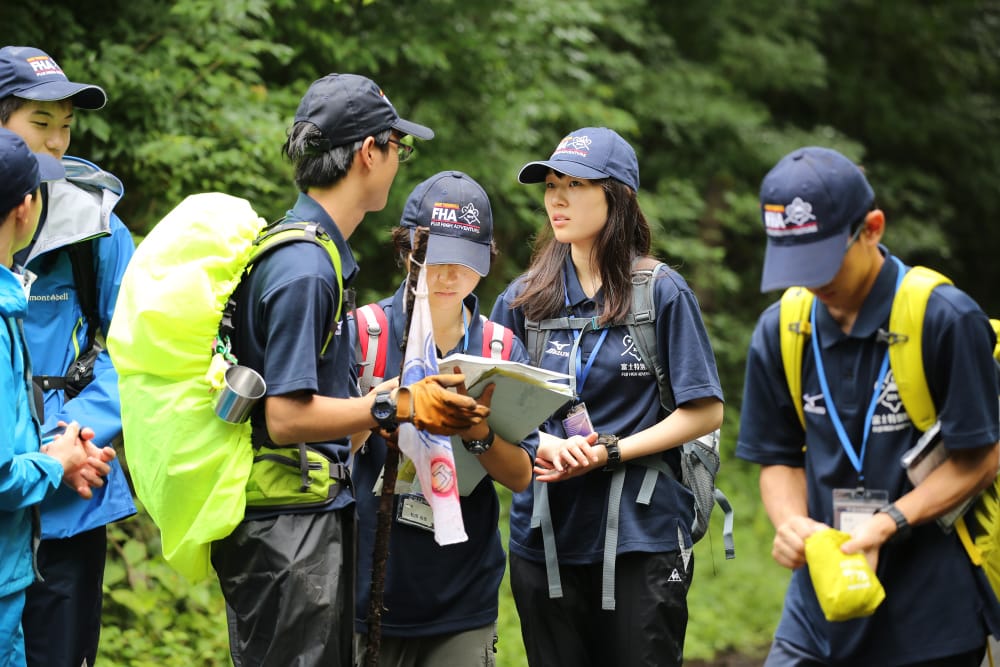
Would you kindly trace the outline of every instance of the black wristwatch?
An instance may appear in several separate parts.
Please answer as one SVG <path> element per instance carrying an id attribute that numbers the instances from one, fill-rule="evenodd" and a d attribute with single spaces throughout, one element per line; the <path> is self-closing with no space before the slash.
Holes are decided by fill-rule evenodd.
<path id="1" fill-rule="evenodd" d="M 494 431 L 490 428 L 487 434 L 484 438 L 467 441 L 463 440 L 463 444 L 466 450 L 476 456 L 482 455 L 492 447 L 495 437 Z"/>
<path id="2" fill-rule="evenodd" d="M 896 532 L 886 542 L 895 544 L 906 540 L 910 535 L 911 531 L 911 527 L 906 518 L 893 502 L 881 508 L 876 513 L 884 513 L 890 516 L 896 524 Z"/>
<path id="3" fill-rule="evenodd" d="M 371 413 L 380 428 L 388 433 L 394 432 L 398 426 L 398 422 L 396 416 L 396 402 L 393 400 L 391 391 L 381 391 L 376 394 L 374 402 L 371 409 Z"/>
<path id="4" fill-rule="evenodd" d="M 613 471 L 617 469 L 621 466 L 622 462 L 619 444 L 619 438 L 614 435 L 599 435 L 595 444 L 604 446 L 607 452 L 607 461 L 603 469 L 605 471 Z"/>

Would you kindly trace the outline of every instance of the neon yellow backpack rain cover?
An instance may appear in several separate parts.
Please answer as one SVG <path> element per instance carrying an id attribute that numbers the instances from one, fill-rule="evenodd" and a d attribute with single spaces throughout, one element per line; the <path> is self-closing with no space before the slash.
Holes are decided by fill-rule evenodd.
<path id="1" fill-rule="evenodd" d="M 936 286 L 953 283 L 947 277 L 929 268 L 917 266 L 906 272 L 894 298 L 890 313 L 889 330 L 889 361 L 903 406 L 915 426 L 924 432 L 937 421 L 937 415 L 925 376 L 922 352 L 922 336 L 923 322 L 930 294 Z M 979 497 L 955 524 L 955 531 L 973 563 L 982 567 L 996 597 L 1000 600 L 1000 476 Z M 803 287 L 790 287 L 782 295 L 780 310 L 780 346 L 786 379 L 800 422 L 805 426 L 801 388 L 802 357 L 807 338 L 812 333 L 809 318 L 813 295 Z M 994 359 L 1000 361 L 1000 320 L 990 319 L 991 325 L 998 334 L 998 341 L 993 351 Z M 905 270 L 900 262 L 899 270 Z"/>
<path id="2" fill-rule="evenodd" d="M 118 373 L 126 460 L 137 496 L 160 530 L 164 558 L 191 581 L 209 576 L 211 543 L 229 535 L 245 516 L 247 482 L 253 461 L 250 423 L 231 424 L 214 415 L 215 391 L 222 386 L 222 376 L 229 365 L 215 347 L 222 314 L 247 267 L 262 251 L 256 240 L 267 225 L 246 200 L 219 193 L 189 195 L 155 227 L 139 246 L 124 275 L 107 340 L 110 356 Z M 312 239 L 327 249 L 340 277 L 340 261 L 332 242 L 324 236 L 325 242 Z M 293 231 L 297 241 L 305 236 L 301 230 Z"/>

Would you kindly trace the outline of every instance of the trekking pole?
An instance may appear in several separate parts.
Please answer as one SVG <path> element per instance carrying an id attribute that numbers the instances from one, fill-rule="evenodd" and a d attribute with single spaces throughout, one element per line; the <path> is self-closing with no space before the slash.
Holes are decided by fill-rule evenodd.
<path id="1" fill-rule="evenodd" d="M 373 559 L 367 627 L 367 646 L 365 662 L 366 667 L 377 667 L 380 648 L 383 598 L 390 534 L 392 524 L 395 489 L 397 478 L 399 455 L 398 445 L 387 441 L 382 480 L 382 489 L 378 509 L 373 551 Z M 426 252 L 428 235 L 427 228 L 417 227 L 413 233 L 413 247 L 410 258 L 405 293 L 405 307 L 406 321 L 400 346 L 404 353 L 399 374 L 402 378 L 402 367 L 405 362 L 405 354 L 414 305 L 416 287 Z"/>

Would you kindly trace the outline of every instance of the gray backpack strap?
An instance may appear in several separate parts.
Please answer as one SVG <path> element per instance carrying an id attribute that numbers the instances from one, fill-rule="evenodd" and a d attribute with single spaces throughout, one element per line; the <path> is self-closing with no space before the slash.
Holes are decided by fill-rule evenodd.
<path id="1" fill-rule="evenodd" d="M 562 597 L 562 591 L 555 537 L 549 506 L 547 484 L 534 480 L 532 484 L 533 502 L 533 509 L 530 526 L 532 528 L 541 528 L 549 593 L 549 597 L 553 599 Z"/>
<path id="2" fill-rule="evenodd" d="M 526 319 L 524 323 L 525 331 L 525 345 L 532 365 L 539 365 L 552 330 L 581 330 L 589 326 L 595 329 L 599 328 L 596 323 L 595 318 L 561 317 L 538 321 Z"/>
<path id="3" fill-rule="evenodd" d="M 621 466 L 612 473 L 609 490 L 608 509 L 606 524 L 602 578 L 602 610 L 615 610 L 615 579 L 620 513 L 621 498 L 624 486 L 625 476 L 627 466 Z"/>
<path id="4" fill-rule="evenodd" d="M 672 475 L 669 465 L 658 455 L 654 454 L 630 461 L 613 472 L 610 485 L 606 529 L 602 578 L 602 610 L 615 610 L 615 579 L 620 509 L 626 470 L 629 465 L 640 465 L 646 468 L 642 484 L 636 502 L 647 506 L 651 503 L 651 499 L 658 475 L 662 473 Z"/>
<path id="5" fill-rule="evenodd" d="M 668 369 L 664 365 L 658 353 L 655 322 L 656 316 L 654 293 L 654 279 L 659 273 L 667 268 L 664 263 L 657 263 L 652 269 L 635 269 L 632 273 L 632 307 L 627 322 L 632 341 L 643 363 L 653 375 L 659 388 L 661 404 L 669 414 L 675 407 Z"/>

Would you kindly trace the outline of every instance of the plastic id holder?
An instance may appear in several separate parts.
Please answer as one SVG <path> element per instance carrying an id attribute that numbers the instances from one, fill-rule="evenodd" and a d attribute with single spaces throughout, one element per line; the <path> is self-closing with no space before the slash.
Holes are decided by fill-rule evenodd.
<path id="1" fill-rule="evenodd" d="M 833 502 L 834 528 L 845 533 L 853 534 L 857 528 L 869 520 L 876 511 L 889 503 L 888 491 L 879 489 L 851 488 L 838 488 L 833 490 Z"/>
<path id="2" fill-rule="evenodd" d="M 402 494 L 397 508 L 396 522 L 433 532 L 434 528 L 433 513 L 430 505 L 422 495 L 416 494 Z"/>
<path id="3" fill-rule="evenodd" d="M 586 436 L 594 432 L 590 418 L 585 403 L 581 401 L 573 405 L 568 411 L 562 422 L 567 437 L 571 437 L 575 435 Z"/>

